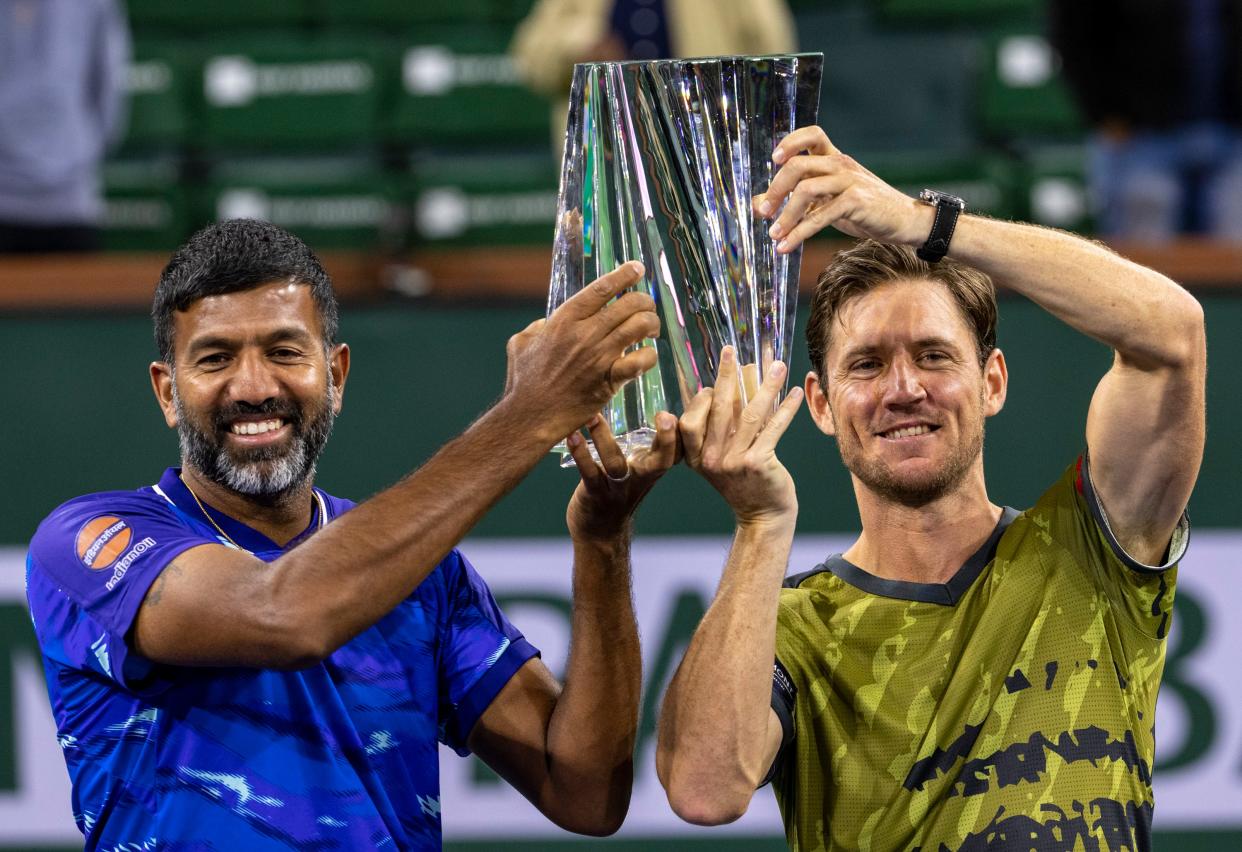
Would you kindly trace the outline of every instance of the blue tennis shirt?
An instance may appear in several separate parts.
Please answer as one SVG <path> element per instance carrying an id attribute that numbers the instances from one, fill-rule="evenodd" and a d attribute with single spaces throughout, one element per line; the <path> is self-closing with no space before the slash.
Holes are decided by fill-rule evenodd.
<path id="1" fill-rule="evenodd" d="M 198 506 L 173 467 L 153 487 L 83 496 L 60 506 L 41 524 L 30 546 L 27 567 L 27 597 L 42 653 L 49 695 L 72 784 L 74 815 L 89 849 L 157 849 L 197 850 L 440 848 L 441 838 L 437 740 L 466 756 L 468 735 L 483 711 L 518 668 L 538 652 L 502 614 L 486 584 L 458 550 L 450 553 L 400 606 L 320 663 L 299 671 L 165 666 L 143 659 L 126 642 L 149 586 L 170 561 L 189 548 L 224 541 L 204 511 L 240 546 L 269 562 L 315 533 L 322 515 L 330 521 L 352 508 L 352 503 L 315 490 L 316 513 L 308 529 L 285 548 L 228 516 Z"/>

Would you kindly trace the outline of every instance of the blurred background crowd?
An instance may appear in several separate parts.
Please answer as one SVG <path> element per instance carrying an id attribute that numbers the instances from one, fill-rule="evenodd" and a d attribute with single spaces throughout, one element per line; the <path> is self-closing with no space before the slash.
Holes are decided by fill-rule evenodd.
<path id="1" fill-rule="evenodd" d="M 255 215 L 296 230 L 316 248 L 392 252 L 434 247 L 547 244 L 553 218 L 563 105 L 574 61 L 805 50 L 826 54 L 821 122 L 841 147 L 903 189 L 933 185 L 964 196 L 974 210 L 1112 237 L 1167 241 L 1188 233 L 1242 241 L 1242 3 L 1237 0 L 542 0 L 218 0 L 211 3 L 128 0 L 0 0 L 0 251 L 86 250 L 164 251 L 211 219 Z"/>

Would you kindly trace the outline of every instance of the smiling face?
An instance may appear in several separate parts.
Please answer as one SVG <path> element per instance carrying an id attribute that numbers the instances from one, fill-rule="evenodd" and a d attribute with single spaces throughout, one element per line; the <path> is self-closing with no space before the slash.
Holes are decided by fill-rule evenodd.
<path id="1" fill-rule="evenodd" d="M 342 345 L 326 351 L 320 319 L 309 288 L 299 283 L 275 282 L 245 290 L 202 298 L 174 316 L 174 365 L 152 365 L 153 380 L 168 424 L 178 429 L 184 465 L 208 480 L 247 497 L 271 500 L 299 487 L 310 479 L 339 412 L 349 353 Z"/>
<path id="2" fill-rule="evenodd" d="M 958 487 L 971 475 L 982 485 L 982 450 L 985 419 L 999 411 L 1004 401 L 1007 377 L 1003 354 L 994 349 L 981 369 L 975 339 L 959 306 L 943 283 L 903 280 L 882 284 L 844 303 L 832 321 L 822 377 L 808 374 L 806 391 L 812 415 L 822 431 L 836 437 L 843 461 L 859 483 L 883 499 L 911 506 L 925 505 Z"/>

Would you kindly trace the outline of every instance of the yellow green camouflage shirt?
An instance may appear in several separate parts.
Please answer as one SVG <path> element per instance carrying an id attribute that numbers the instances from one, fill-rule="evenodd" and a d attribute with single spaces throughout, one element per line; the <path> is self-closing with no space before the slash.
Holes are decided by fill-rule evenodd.
<path id="1" fill-rule="evenodd" d="M 1166 566 L 1144 567 L 1129 557 L 1112 536 L 1081 459 L 1025 513 L 1007 509 L 991 537 L 947 584 L 928 584 L 883 580 L 835 556 L 787 582 L 779 603 L 773 704 L 787 732 L 771 777 L 792 849 L 905 850 L 1138 850 L 1150 848 L 1154 713 L 1175 589 L 1176 563 L 1185 551 L 1189 528 L 1185 515 L 1173 537 Z"/>

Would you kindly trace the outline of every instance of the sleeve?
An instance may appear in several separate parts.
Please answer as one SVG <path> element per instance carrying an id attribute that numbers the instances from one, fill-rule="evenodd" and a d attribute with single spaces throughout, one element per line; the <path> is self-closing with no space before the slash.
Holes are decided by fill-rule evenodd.
<path id="1" fill-rule="evenodd" d="M 218 542 L 194 531 L 159 496 L 136 491 L 79 498 L 56 509 L 40 526 L 31 543 L 28 558 L 28 599 L 43 652 L 55 661 L 74 669 L 102 674 L 129 691 L 139 691 L 139 683 L 152 671 L 152 664 L 129 649 L 126 638 L 149 587 L 165 566 L 188 548 Z"/>
<path id="2" fill-rule="evenodd" d="M 797 587 L 800 577 L 786 578 L 778 605 L 770 705 L 780 722 L 782 729 L 782 738 L 775 757 L 760 786 L 772 783 L 778 787 L 786 781 L 797 760 L 798 704 L 815 675 L 808 676 L 808 664 L 815 655 L 807 650 L 822 645 L 808 635 L 806 621 L 807 595 Z"/>
<path id="3" fill-rule="evenodd" d="M 104 150 L 120 142 L 126 129 L 128 110 L 127 76 L 132 53 L 129 29 L 125 14 L 114 0 L 106 0 L 101 4 L 94 48 L 95 66 L 91 81 L 92 101 L 98 121 L 101 144 Z"/>
<path id="4" fill-rule="evenodd" d="M 522 665 L 539 653 L 502 613 L 486 583 L 461 553 L 455 550 L 445 559 L 448 605 L 441 627 L 438 677 L 440 681 L 439 729 L 442 741 L 462 756 L 468 755 L 467 739 L 478 719 L 503 687 Z"/>
<path id="5" fill-rule="evenodd" d="M 792 677 L 778 658 L 774 663 L 771 702 L 771 707 L 779 719 L 782 729 L 782 739 L 777 754 L 760 785 L 762 787 L 771 781 L 786 754 L 795 734 L 794 717 L 797 690 Z"/>
<path id="6" fill-rule="evenodd" d="M 1171 619 L 1176 577 L 1176 567 L 1189 547 L 1190 525 L 1187 513 L 1183 512 L 1170 538 L 1163 560 L 1157 565 L 1146 565 L 1127 553 L 1115 536 L 1109 523 L 1106 509 L 1091 484 L 1089 456 L 1085 451 L 1078 461 L 1075 489 L 1080 500 L 1085 504 L 1093 522 L 1097 545 L 1106 553 L 1106 567 L 1101 581 L 1116 605 L 1128 613 L 1131 621 L 1144 633 L 1162 641 L 1166 637 Z"/>
<path id="7" fill-rule="evenodd" d="M 784 0 L 761 0 L 757 2 L 747 0 L 746 11 L 754 25 L 753 40 L 746 50 L 752 54 L 777 54 L 790 53 L 797 50 L 797 42 L 792 14 Z"/>
<path id="8" fill-rule="evenodd" d="M 1048 36 L 1062 63 L 1062 74 L 1088 121 L 1098 123 L 1107 118 L 1116 100 L 1113 43 L 1118 40 L 1107 32 L 1101 32 L 1100 21 L 1109 22 L 1104 26 L 1115 26 L 1115 17 L 1096 0 L 1085 2 L 1081 0 L 1051 0 L 1047 6 Z"/>
<path id="9" fill-rule="evenodd" d="M 1092 574 L 1093 584 L 1105 593 L 1114 608 L 1126 614 L 1129 621 L 1147 636 L 1162 640 L 1166 636 L 1171 617 L 1176 578 L 1176 566 L 1187 550 L 1190 534 L 1189 520 L 1185 511 L 1171 536 L 1164 560 L 1158 565 L 1145 565 L 1126 552 L 1111 530 L 1106 511 L 1091 484 L 1089 457 L 1085 452 L 1038 502 L 1035 510 L 1050 525 L 1049 534 L 1079 559 Z"/>
<path id="10" fill-rule="evenodd" d="M 510 49 L 518 74 L 529 87 L 542 94 L 554 97 L 563 96 L 569 92 L 574 62 L 598 42 L 606 33 L 608 6 L 601 0 L 537 0 L 531 11 L 517 28 Z"/>

